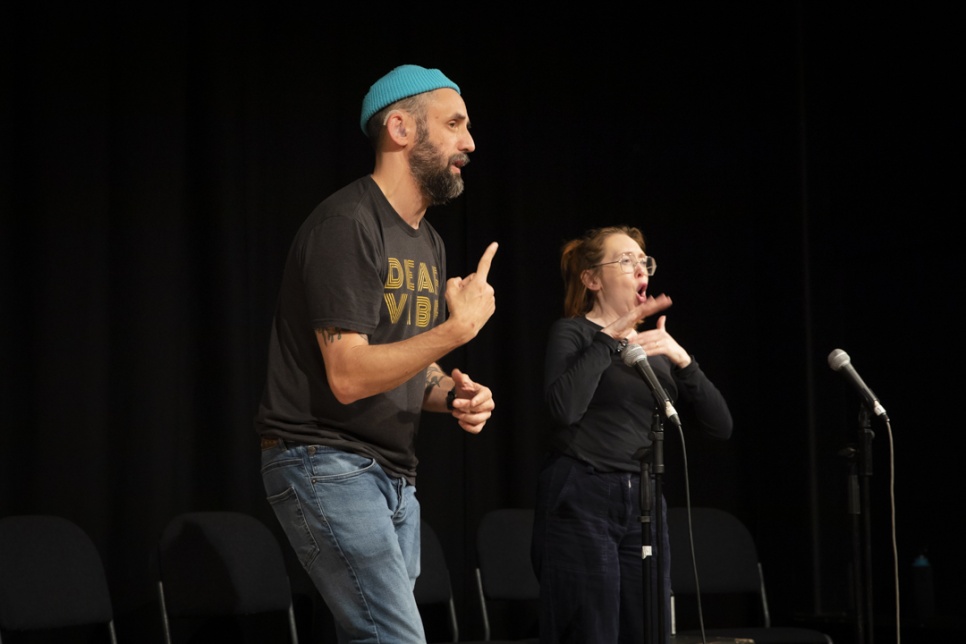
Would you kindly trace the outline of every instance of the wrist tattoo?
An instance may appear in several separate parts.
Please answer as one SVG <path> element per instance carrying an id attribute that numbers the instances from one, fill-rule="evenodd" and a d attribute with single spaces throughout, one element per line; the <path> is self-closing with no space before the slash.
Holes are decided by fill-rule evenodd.
<path id="1" fill-rule="evenodd" d="M 426 391 L 434 387 L 439 387 L 446 374 L 442 370 L 435 366 L 431 366 L 426 373 Z"/>

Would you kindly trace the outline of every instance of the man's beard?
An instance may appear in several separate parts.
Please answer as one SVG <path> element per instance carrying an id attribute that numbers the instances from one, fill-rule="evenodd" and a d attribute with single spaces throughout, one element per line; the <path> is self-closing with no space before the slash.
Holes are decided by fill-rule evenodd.
<path id="1" fill-rule="evenodd" d="M 416 141 L 410 156 L 410 165 L 411 171 L 429 205 L 443 205 L 461 194 L 464 188 L 464 184 L 461 174 L 452 172 L 450 166 L 459 162 L 463 167 L 470 162 L 467 154 L 458 153 L 447 159 L 429 142 L 425 128 L 419 128 Z"/>

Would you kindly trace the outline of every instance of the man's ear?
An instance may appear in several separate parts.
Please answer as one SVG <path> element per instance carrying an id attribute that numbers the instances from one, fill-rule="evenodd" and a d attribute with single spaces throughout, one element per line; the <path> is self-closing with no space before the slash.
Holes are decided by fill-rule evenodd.
<path id="1" fill-rule="evenodd" d="M 404 112 L 400 110 L 394 110 L 387 116 L 386 120 L 387 134 L 397 145 L 403 146 L 407 144 L 414 127 L 408 115 Z"/>

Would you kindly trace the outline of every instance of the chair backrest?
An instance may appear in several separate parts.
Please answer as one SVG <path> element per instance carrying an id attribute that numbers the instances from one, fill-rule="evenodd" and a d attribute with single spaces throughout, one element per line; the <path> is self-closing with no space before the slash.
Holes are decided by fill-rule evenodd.
<path id="1" fill-rule="evenodd" d="M 103 625 L 104 641 L 116 642 L 111 599 L 102 561 L 97 550 L 87 534 L 78 526 L 65 518 L 45 515 L 23 515 L 0 518 L 0 632 L 31 631 L 68 627 L 94 625 Z"/>
<path id="2" fill-rule="evenodd" d="M 540 591 L 539 583 L 533 570 L 530 555 L 534 511 L 530 508 L 504 508 L 487 512 L 482 518 L 477 531 L 477 548 L 478 566 L 476 570 L 477 585 L 484 628 L 485 639 L 490 639 L 490 620 L 487 608 L 487 600 L 518 601 L 538 600 Z"/>
<path id="3" fill-rule="evenodd" d="M 692 508 L 691 513 L 695 554 L 699 574 L 700 592 L 705 593 L 762 593 L 758 554 L 752 535 L 743 523 L 730 513 L 714 508 Z M 673 591 L 677 594 L 694 594 L 697 590 L 694 577 L 694 568 L 690 553 L 688 513 L 687 508 L 668 508 L 668 526 L 672 559 L 671 574 Z"/>
<path id="4" fill-rule="evenodd" d="M 744 524 L 732 514 L 716 508 L 691 508 L 689 525 L 687 508 L 668 508 L 668 529 L 670 537 L 672 589 L 676 598 L 685 595 L 708 594 L 757 596 L 759 605 L 759 619 L 753 624 L 708 629 L 706 634 L 718 637 L 751 639 L 757 644 L 831 644 L 831 638 L 825 633 L 808 628 L 794 627 L 772 627 L 763 574 L 753 536 Z M 689 535 L 693 536 L 694 550 L 699 584 L 695 583 L 694 565 L 691 558 L 691 543 Z M 695 635 L 698 631 L 690 631 L 683 636 Z M 732 616 L 741 611 L 731 610 Z"/>
<path id="5" fill-rule="evenodd" d="M 433 528 L 423 520 L 420 527 L 421 537 L 421 570 L 414 589 L 415 600 L 423 613 L 431 605 L 443 605 L 446 610 L 452 643 L 459 641 L 459 630 L 452 590 L 451 579 L 442 546 Z"/>
<path id="6" fill-rule="evenodd" d="M 221 511 L 183 513 L 171 520 L 163 531 L 158 543 L 157 557 L 159 598 L 166 640 L 171 641 L 171 620 L 175 618 L 242 616 L 276 612 L 288 612 L 289 640 L 297 642 L 291 589 L 281 549 L 277 539 L 260 520 L 244 513 Z"/>

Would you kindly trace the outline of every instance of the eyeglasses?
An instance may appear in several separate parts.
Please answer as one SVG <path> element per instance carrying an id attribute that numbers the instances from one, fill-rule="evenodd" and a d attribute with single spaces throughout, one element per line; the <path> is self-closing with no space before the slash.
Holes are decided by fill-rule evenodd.
<path id="1" fill-rule="evenodd" d="M 650 256 L 646 256 L 636 260 L 631 253 L 623 253 L 617 260 L 606 262 L 591 266 L 592 268 L 610 264 L 618 264 L 623 273 L 634 273 L 638 265 L 643 266 L 645 273 L 649 276 L 653 276 L 656 271 L 656 260 Z"/>

